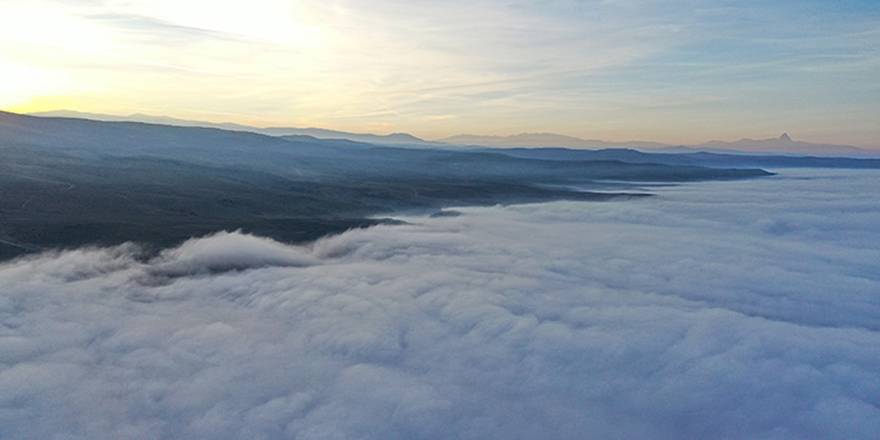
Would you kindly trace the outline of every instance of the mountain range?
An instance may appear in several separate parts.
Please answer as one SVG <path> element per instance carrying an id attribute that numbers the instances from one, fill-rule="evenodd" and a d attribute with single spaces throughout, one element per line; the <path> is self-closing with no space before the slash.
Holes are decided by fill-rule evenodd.
<path id="1" fill-rule="evenodd" d="M 441 148 L 454 146 L 479 147 L 554 147 L 585 149 L 630 148 L 649 151 L 684 153 L 700 151 L 737 154 L 770 154 L 851 157 L 880 157 L 880 150 L 866 149 L 849 145 L 814 143 L 792 139 L 787 132 L 776 138 L 760 139 L 745 138 L 735 141 L 714 140 L 694 145 L 676 145 L 647 141 L 607 141 L 596 139 L 585 139 L 553 133 L 523 133 L 509 136 L 459 135 L 433 140 L 426 140 L 407 133 L 377 134 L 348 132 L 319 128 L 275 127 L 257 127 L 231 123 L 216 123 L 142 114 L 123 116 L 62 110 L 31 113 L 33 116 L 78 118 L 104 121 L 134 121 L 176 126 L 209 127 L 241 131 L 247 131 L 274 136 L 302 135 L 322 139 L 341 139 L 383 145 Z"/>
<path id="2" fill-rule="evenodd" d="M 758 154 L 725 154 L 706 152 L 647 152 L 629 149 L 458 147 L 426 143 L 414 148 L 338 139 L 320 139 L 304 134 L 278 135 L 286 129 L 264 129 L 276 135 L 261 134 L 246 126 L 223 123 L 208 128 L 191 121 L 141 116 L 154 122 L 111 121 L 66 117 L 40 117 L 0 112 L 0 251 L 0 260 L 41 249 L 134 241 L 162 248 L 192 237 L 218 231 L 240 229 L 288 242 L 310 241 L 329 233 L 382 222 L 375 216 L 399 211 L 426 210 L 430 212 L 450 206 L 566 200 L 597 200 L 635 196 L 630 190 L 645 191 L 640 182 L 672 182 L 760 177 L 772 174 L 762 170 L 786 167 L 880 168 L 880 159 L 867 159 Z M 785 145 L 797 142 L 784 135 L 774 143 Z"/>
<path id="3" fill-rule="evenodd" d="M 137 242 L 160 248 L 217 231 L 241 230 L 288 242 L 310 241 L 327 234 L 378 223 L 377 215 L 412 210 L 433 212 L 444 207 L 563 200 L 601 200 L 636 197 L 630 192 L 636 182 L 669 182 L 760 177 L 772 174 L 755 167 L 709 167 L 695 164 L 634 163 L 605 158 L 598 160 L 552 160 L 468 149 L 406 148 L 300 135 L 272 136 L 248 131 L 124 121 L 111 122 L 67 117 L 38 117 L 0 111 L 0 259 L 46 249 Z M 601 193 L 583 190 L 600 187 Z"/>
<path id="4" fill-rule="evenodd" d="M 459 145 L 467 145 L 497 147 L 557 147 L 580 148 L 609 148 L 626 147 L 644 149 L 658 149 L 670 146 L 659 142 L 638 141 L 612 142 L 595 139 L 585 139 L 552 133 L 522 133 L 508 136 L 460 135 L 439 139 L 436 142 Z"/>
<path id="5" fill-rule="evenodd" d="M 880 151 L 873 151 L 848 145 L 826 144 L 813 143 L 793 140 L 786 132 L 777 138 L 761 139 L 746 139 L 730 142 L 715 140 L 691 147 L 693 149 L 707 151 L 726 151 L 752 153 L 773 153 L 803 155 L 832 156 L 880 156 Z"/>
<path id="6" fill-rule="evenodd" d="M 246 131 L 273 136 L 287 136 L 292 135 L 309 136 L 319 139 L 340 139 L 384 145 L 428 145 L 432 143 L 406 133 L 395 133 L 384 135 L 365 133 L 355 133 L 319 128 L 275 127 L 258 127 L 232 123 L 218 123 L 181 119 L 164 116 L 159 116 L 136 113 L 125 116 L 64 110 L 31 113 L 32 116 L 73 118 L 112 122 L 119 122 L 124 121 L 149 123 L 173 126 L 194 127 L 207 127 L 238 131 Z"/>
<path id="7" fill-rule="evenodd" d="M 648 151 L 683 153 L 700 151 L 709 152 L 739 154 L 771 154 L 862 157 L 880 157 L 880 150 L 870 150 L 848 145 L 822 144 L 794 140 L 786 133 L 777 138 L 761 139 L 752 139 L 746 138 L 731 142 L 715 140 L 695 145 L 675 145 L 645 141 L 634 141 L 614 142 L 592 139 L 584 139 L 551 133 L 523 133 L 518 135 L 504 136 L 459 135 L 437 140 L 442 143 L 500 148 L 509 147 L 555 147 L 592 149 L 615 148 L 631 148 Z"/>

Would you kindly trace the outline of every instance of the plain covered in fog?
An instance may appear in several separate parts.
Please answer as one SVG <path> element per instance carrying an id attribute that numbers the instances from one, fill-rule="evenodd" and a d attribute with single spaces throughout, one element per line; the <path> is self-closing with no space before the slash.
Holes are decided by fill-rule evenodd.
<path id="1" fill-rule="evenodd" d="M 771 178 L 650 188 L 658 197 L 601 203 L 572 202 L 457 209 L 462 215 L 404 218 L 412 224 L 357 229 L 301 247 L 234 232 L 195 239 L 145 262 L 135 247 L 91 248 L 27 257 L 0 265 L 0 363 L 0 437 L 7 438 L 663 438 L 870 438 L 880 431 L 880 299 L 880 206 L 877 171 L 790 170 Z"/>

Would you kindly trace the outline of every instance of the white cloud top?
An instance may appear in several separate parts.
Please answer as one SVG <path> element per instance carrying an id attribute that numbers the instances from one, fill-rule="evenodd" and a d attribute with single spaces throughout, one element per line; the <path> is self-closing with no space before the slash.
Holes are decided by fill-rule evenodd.
<path id="1" fill-rule="evenodd" d="M 880 268 L 880 205 L 873 191 L 880 182 L 877 172 L 796 172 L 762 180 L 693 184 L 656 190 L 660 195 L 649 200 L 596 203 L 566 203 L 463 209 L 460 217 L 408 219 L 414 224 L 355 230 L 300 248 L 237 233 L 225 233 L 194 240 L 148 261 L 132 246 L 45 254 L 0 265 L 0 438 L 543 438 L 875 438 L 880 432 Z"/>

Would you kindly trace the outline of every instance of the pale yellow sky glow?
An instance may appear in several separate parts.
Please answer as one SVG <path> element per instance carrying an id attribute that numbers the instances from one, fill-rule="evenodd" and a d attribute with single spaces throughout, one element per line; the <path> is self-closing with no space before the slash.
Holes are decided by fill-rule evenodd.
<path id="1" fill-rule="evenodd" d="M 192 119 L 262 125 L 311 126 L 362 132 L 409 132 L 429 139 L 463 133 L 488 134 L 548 132 L 612 140 L 644 139 L 689 143 L 715 138 L 775 136 L 784 130 L 811 140 L 879 146 L 880 126 L 870 114 L 880 113 L 880 94 L 877 17 L 874 10 L 822 12 L 826 18 L 821 31 L 805 31 L 816 17 L 801 14 L 791 1 L 776 5 L 706 6 L 706 2 L 684 2 L 674 7 L 652 0 L 618 2 L 561 0 L 538 2 L 511 1 L 331 0 L 222 2 L 203 0 L 0 0 L 0 109 L 22 112 L 63 109 L 114 114 L 145 113 Z"/>

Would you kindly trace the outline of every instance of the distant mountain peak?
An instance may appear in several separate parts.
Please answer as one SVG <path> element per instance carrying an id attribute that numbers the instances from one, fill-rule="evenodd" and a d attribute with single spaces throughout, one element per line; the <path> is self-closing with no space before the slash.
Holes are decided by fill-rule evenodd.
<path id="1" fill-rule="evenodd" d="M 789 142 L 793 141 L 792 140 L 788 133 L 783 133 L 779 138 L 779 140 Z"/>

